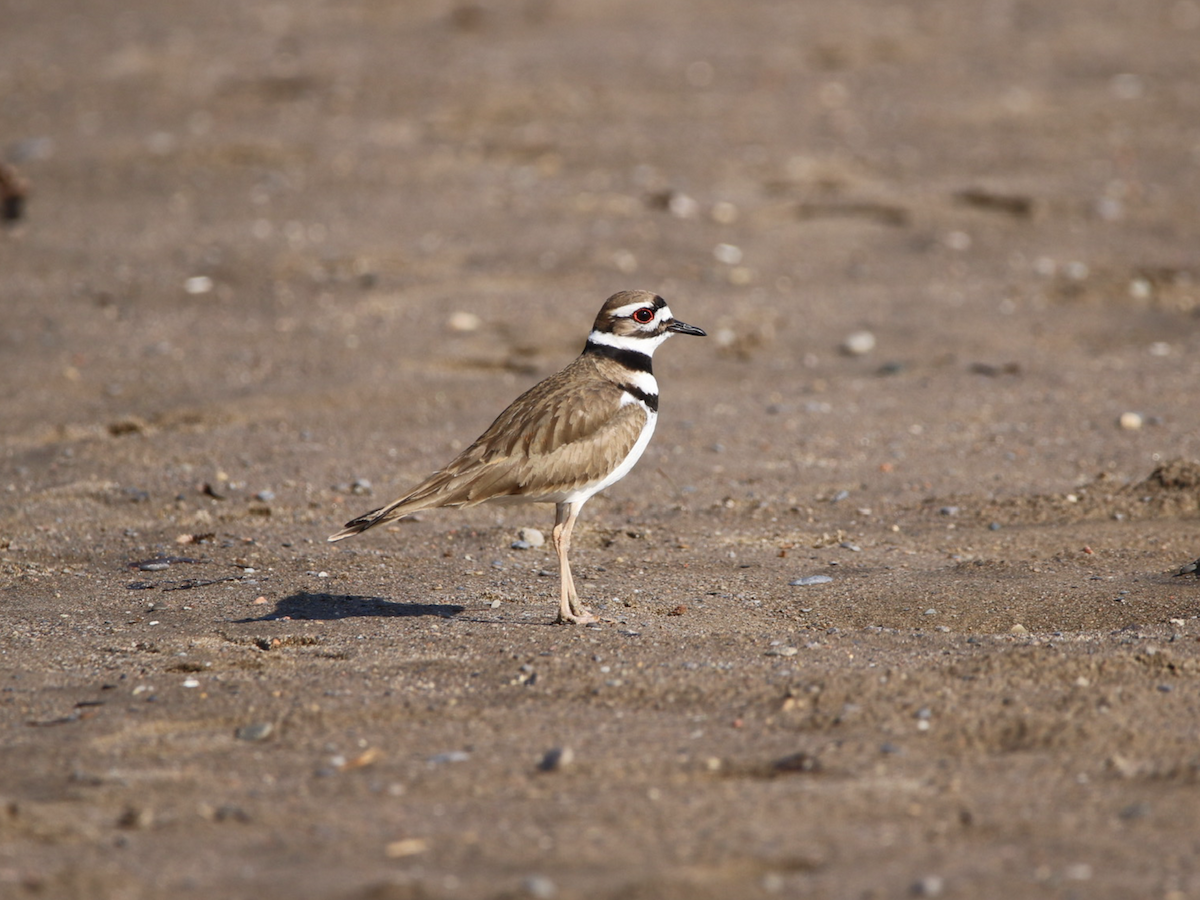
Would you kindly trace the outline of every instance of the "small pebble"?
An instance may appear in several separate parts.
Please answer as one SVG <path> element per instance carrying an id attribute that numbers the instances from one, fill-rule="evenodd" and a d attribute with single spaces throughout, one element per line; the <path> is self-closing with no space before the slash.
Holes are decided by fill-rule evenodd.
<path id="1" fill-rule="evenodd" d="M 672 191 L 667 200 L 667 206 L 670 213 L 677 218 L 684 219 L 693 218 L 699 214 L 700 206 L 696 200 L 688 195 L 677 191 Z"/>
<path id="2" fill-rule="evenodd" d="M 1017 623 L 1010 628 L 1010 633 L 1016 635 L 1021 635 L 1028 634 L 1028 629 L 1024 625 Z"/>
<path id="3" fill-rule="evenodd" d="M 924 615 L 931 616 L 937 614 L 937 610 L 933 608 L 929 608 L 924 611 Z"/>
<path id="4" fill-rule="evenodd" d="M 713 251 L 713 256 L 720 262 L 729 265 L 736 265 L 742 261 L 743 257 L 743 251 L 737 246 L 725 243 L 717 245 Z"/>
<path id="5" fill-rule="evenodd" d="M 528 550 L 532 548 L 532 546 L 528 541 L 522 540 L 516 540 L 510 544 L 511 549 L 518 550 Z"/>
<path id="6" fill-rule="evenodd" d="M 854 332 L 847 336 L 840 346 L 840 350 L 845 354 L 851 356 L 863 356 L 870 353 L 876 347 L 876 338 L 871 331 L 862 330 Z"/>
<path id="7" fill-rule="evenodd" d="M 941 876 L 931 875 L 920 879 L 912 887 L 912 892 L 915 896 L 924 897 L 936 897 L 942 895 L 944 888 L 944 881 Z"/>
<path id="8" fill-rule="evenodd" d="M 273 733 L 274 727 L 272 723 L 268 722 L 259 722 L 239 727 L 235 731 L 235 739 L 251 742 L 256 742 L 265 740 Z"/>
<path id="9" fill-rule="evenodd" d="M 185 688 L 196 688 L 200 686 L 200 682 L 196 678 L 189 677 L 182 682 L 182 686 Z"/>
<path id="10" fill-rule="evenodd" d="M 569 767 L 574 761 L 574 751 L 569 747 L 556 747 L 546 752 L 543 756 L 538 765 L 539 770 L 545 772 L 557 772 Z"/>
<path id="11" fill-rule="evenodd" d="M 350 487 L 351 494 L 360 495 L 369 495 L 372 491 L 372 485 L 370 481 L 364 478 L 356 478 Z"/>
<path id="12" fill-rule="evenodd" d="M 452 314 L 448 320 L 448 324 L 451 330 L 464 333 L 476 331 L 482 326 L 482 319 L 477 315 L 473 313 L 464 311 L 457 311 Z"/>
<path id="13" fill-rule="evenodd" d="M 557 896 L 557 886 L 551 879 L 540 875 L 528 876 L 523 882 L 522 886 L 524 893 L 535 900 L 550 900 Z"/>
<path id="14" fill-rule="evenodd" d="M 410 838 L 391 842 L 385 846 L 385 853 L 387 857 L 395 859 L 416 855 L 426 852 L 428 848 L 428 840 L 421 838 Z"/>
<path id="15" fill-rule="evenodd" d="M 1142 415 L 1136 412 L 1124 412 L 1119 418 L 1119 424 L 1122 429 L 1127 430 L 1138 430 L 1142 428 L 1144 423 Z"/>
<path id="16" fill-rule="evenodd" d="M 214 285 L 212 279 L 207 276 L 194 276 L 185 280 L 184 285 L 185 292 L 191 295 L 198 295 L 207 293 L 212 291 Z"/>
<path id="17" fill-rule="evenodd" d="M 943 506 L 938 510 L 941 515 L 950 517 L 959 515 L 960 509 L 958 506 Z"/>
<path id="18" fill-rule="evenodd" d="M 799 578 L 789 582 L 789 586 L 809 586 L 828 583 L 833 581 L 832 577 L 825 575 L 813 575 Z"/>
<path id="19" fill-rule="evenodd" d="M 799 651 L 796 647 L 790 646 L 785 646 L 768 649 L 765 654 L 766 656 L 789 657 L 797 655 Z"/>
<path id="20" fill-rule="evenodd" d="M 541 547 L 545 542 L 545 538 L 542 532 L 536 528 L 524 527 L 518 531 L 518 539 L 529 544 L 532 547 Z"/>
<path id="21" fill-rule="evenodd" d="M 437 754 L 429 758 L 430 764 L 438 764 L 464 762 L 470 759 L 470 753 L 463 751 L 450 751 Z"/>
<path id="22" fill-rule="evenodd" d="M 261 502 L 270 502 L 275 499 L 275 495 L 273 491 L 269 490 L 262 490 L 255 495 L 255 498 Z"/>

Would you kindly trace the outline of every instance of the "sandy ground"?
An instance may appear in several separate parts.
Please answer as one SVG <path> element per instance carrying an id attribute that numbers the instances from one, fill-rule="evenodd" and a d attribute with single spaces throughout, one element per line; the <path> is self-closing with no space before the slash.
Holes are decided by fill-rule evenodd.
<path id="1" fill-rule="evenodd" d="M 0 896 L 19 898 L 520 898 L 961 897 L 1200 898 L 1200 580 L 1172 574 L 1200 554 L 1200 56 L 1200 4 L 1175 2 L 631 2 L 147 2 L 3 0 L 0 4 L 0 148 L 28 191 L 22 217 L 0 231 L 0 734 Z M 710 338 L 670 341 L 656 357 L 663 409 L 655 441 L 635 472 L 586 506 L 573 552 L 582 595 L 611 621 L 600 628 L 552 627 L 558 580 L 549 546 L 512 550 L 520 527 L 550 528 L 552 511 L 536 507 L 437 512 L 334 546 L 324 536 L 446 462 L 523 389 L 571 360 L 604 297 L 631 286 L 656 290 Z"/>

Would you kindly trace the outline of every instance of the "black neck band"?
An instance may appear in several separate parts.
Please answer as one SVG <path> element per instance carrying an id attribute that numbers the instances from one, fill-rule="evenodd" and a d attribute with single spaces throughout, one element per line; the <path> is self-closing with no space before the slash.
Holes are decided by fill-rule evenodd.
<path id="1" fill-rule="evenodd" d="M 652 373 L 652 359 L 650 355 L 642 352 L 626 348 L 615 347 L 588 340 L 583 353 L 608 358 L 632 370 L 641 372 Z"/>
<path id="2" fill-rule="evenodd" d="M 658 413 L 659 399 L 658 394 L 648 393 L 637 387 L 629 384 L 622 384 L 620 388 L 644 403 L 651 412 Z"/>

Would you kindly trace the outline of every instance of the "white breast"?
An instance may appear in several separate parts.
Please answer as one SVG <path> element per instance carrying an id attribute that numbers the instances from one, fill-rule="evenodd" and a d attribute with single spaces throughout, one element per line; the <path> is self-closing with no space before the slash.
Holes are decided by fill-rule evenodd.
<path id="1" fill-rule="evenodd" d="M 611 473 L 599 482 L 580 488 L 563 498 L 563 502 L 582 502 L 626 476 L 642 456 L 652 437 L 656 425 L 657 413 L 647 410 L 647 421 L 636 442 L 627 455 Z M 626 402 L 640 402 L 633 398 L 627 396 Z"/>

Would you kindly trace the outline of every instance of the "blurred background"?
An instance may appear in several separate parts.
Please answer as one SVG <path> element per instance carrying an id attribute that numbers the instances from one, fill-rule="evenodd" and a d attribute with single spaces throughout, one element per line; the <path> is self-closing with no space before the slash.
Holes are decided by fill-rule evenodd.
<path id="1" fill-rule="evenodd" d="M 658 465 L 684 444 L 726 457 L 776 494 L 802 479 L 815 491 L 868 481 L 880 491 L 1058 489 L 1101 472 L 1141 478 L 1160 456 L 1200 455 L 1190 404 L 1197 373 L 1197 234 L 1200 179 L 1200 6 L 1193 0 L 1162 2 L 744 2 L 296 2 L 136 3 L 5 0 L 0 45 L 0 146 L 23 205 L 0 235 L 0 349 L 6 389 L 0 403 L 9 456 L 77 439 L 96 449 L 98 471 L 117 464 L 110 437 L 158 431 L 160 451 L 177 462 L 223 471 L 230 456 L 321 488 L 359 476 L 404 483 L 476 434 L 516 392 L 575 354 L 602 299 L 622 287 L 653 288 L 713 336 L 704 346 L 671 346 L 659 359 L 665 410 Z M 726 464 L 683 453 L 684 481 L 697 482 Z M 271 454 L 243 433 L 264 428 Z M 318 440 L 328 453 L 301 453 L 295 445 Z"/>

